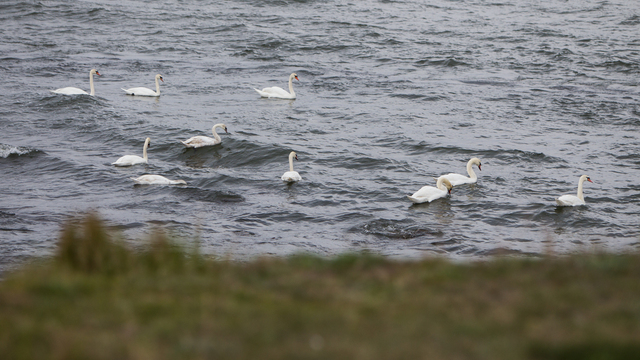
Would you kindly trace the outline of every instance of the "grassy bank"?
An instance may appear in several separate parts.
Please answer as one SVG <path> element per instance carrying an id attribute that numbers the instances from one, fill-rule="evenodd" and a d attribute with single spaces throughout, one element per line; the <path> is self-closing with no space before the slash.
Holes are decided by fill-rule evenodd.
<path id="1" fill-rule="evenodd" d="M 457 264 L 440 259 L 406 262 L 394 261 L 368 254 L 345 255 L 330 259 L 306 256 L 239 262 L 212 260 L 172 245 L 162 234 L 156 234 L 144 251 L 132 251 L 111 237 L 97 218 L 91 215 L 78 224 L 70 224 L 63 230 L 56 258 L 25 267 L 0 281 L 0 358 L 5 359 L 629 359 L 640 358 L 640 255 L 582 255 L 536 259 L 498 259 L 494 261 Z"/>

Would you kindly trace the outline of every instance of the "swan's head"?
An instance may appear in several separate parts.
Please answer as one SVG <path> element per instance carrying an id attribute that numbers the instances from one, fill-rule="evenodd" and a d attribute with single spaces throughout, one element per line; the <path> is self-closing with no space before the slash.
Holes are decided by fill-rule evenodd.
<path id="1" fill-rule="evenodd" d="M 291 158 L 295 158 L 295 160 L 298 160 L 297 153 L 293 151 L 292 151 L 289 156 Z"/>
<path id="2" fill-rule="evenodd" d="M 299 79 L 296 73 L 292 73 L 290 76 L 290 78 L 294 78 L 299 81 Z"/>
<path id="3" fill-rule="evenodd" d="M 583 182 L 586 181 L 593 183 L 593 182 L 588 175 L 582 175 L 580 180 Z"/>
<path id="4" fill-rule="evenodd" d="M 160 81 L 164 82 L 163 77 L 159 74 L 158 74 L 154 77 L 157 79 L 162 80 Z"/>
<path id="5" fill-rule="evenodd" d="M 95 75 L 101 76 L 101 75 L 96 69 L 92 69 L 90 72 L 90 75 L 96 74 Z"/>
<path id="6" fill-rule="evenodd" d="M 477 165 L 479 170 L 481 170 L 481 160 L 478 158 L 472 158 L 470 161 L 471 164 L 473 164 Z"/>
<path id="7" fill-rule="evenodd" d="M 451 194 L 451 193 L 453 186 L 449 180 L 445 178 L 444 177 L 442 183 L 444 184 L 447 189 L 449 194 Z"/>
<path id="8" fill-rule="evenodd" d="M 173 183 L 176 184 L 180 184 L 187 185 L 186 181 L 182 180 L 177 180 Z"/>
<path id="9" fill-rule="evenodd" d="M 228 133 L 228 130 L 225 124 L 219 123 L 221 124 L 215 124 L 212 129 L 213 132 L 215 132 L 215 129 L 217 128 L 221 128 L 226 132 L 224 133 Z"/>
<path id="10" fill-rule="evenodd" d="M 143 144 L 147 147 L 150 147 L 150 139 L 148 136 L 145 140 L 145 144 Z"/>

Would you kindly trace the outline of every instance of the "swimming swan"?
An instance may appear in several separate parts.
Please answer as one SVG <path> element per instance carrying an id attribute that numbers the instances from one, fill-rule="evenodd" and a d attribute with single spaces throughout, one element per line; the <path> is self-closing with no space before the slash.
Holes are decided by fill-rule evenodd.
<path id="1" fill-rule="evenodd" d="M 180 184 L 184 185 L 188 184 L 183 180 L 171 180 L 159 175 L 143 175 L 137 178 L 131 178 L 136 184 L 147 185 L 176 185 Z"/>
<path id="2" fill-rule="evenodd" d="M 556 202 L 558 206 L 576 206 L 585 205 L 583 194 L 583 184 L 585 180 L 593 183 L 590 178 L 590 177 L 586 175 L 582 175 L 579 180 L 577 192 L 577 196 L 571 195 L 563 195 L 558 198 L 556 198 Z"/>
<path id="3" fill-rule="evenodd" d="M 113 163 L 111 164 L 113 165 L 122 167 L 135 165 L 137 164 L 148 163 L 147 150 L 150 145 L 150 138 L 146 138 L 143 149 L 143 157 L 135 155 L 127 155 L 123 156 Z"/>
<path id="4" fill-rule="evenodd" d="M 289 163 L 290 167 L 289 171 L 285 172 L 281 177 L 282 181 L 291 182 L 296 182 L 302 180 L 302 179 L 298 172 L 294 171 L 293 168 L 293 161 L 294 157 L 297 161 L 298 160 L 296 152 L 292 151 L 289 155 Z"/>
<path id="5" fill-rule="evenodd" d="M 215 128 L 220 128 L 224 129 L 225 133 L 228 133 L 226 125 L 222 124 L 217 124 L 213 126 L 212 131 L 214 138 L 203 136 L 196 136 L 192 137 L 185 141 L 181 141 L 186 147 L 191 148 L 197 148 L 207 146 L 211 146 L 216 145 L 221 143 L 221 138 L 216 132 Z"/>
<path id="6" fill-rule="evenodd" d="M 54 90 L 50 91 L 57 94 L 70 95 L 87 95 L 94 96 L 95 92 L 93 78 L 93 74 L 100 76 L 102 75 L 95 69 L 90 70 L 90 91 L 89 95 L 86 91 L 75 87 L 67 87 Z"/>
<path id="7" fill-rule="evenodd" d="M 469 177 L 460 174 L 452 173 L 447 174 L 441 176 L 448 180 L 454 186 L 465 184 L 477 183 L 477 176 L 473 170 L 472 167 L 474 164 L 478 166 L 479 170 L 481 170 L 481 160 L 477 158 L 473 158 L 468 161 L 466 169 Z"/>
<path id="8" fill-rule="evenodd" d="M 150 89 L 145 87 L 138 87 L 127 89 L 121 88 L 127 93 L 125 94 L 135 96 L 139 96 L 160 97 L 160 85 L 158 80 L 164 82 L 163 77 L 158 73 L 155 77 L 156 92 Z"/>
<path id="9" fill-rule="evenodd" d="M 449 180 L 442 176 L 437 179 L 436 187 L 430 186 L 424 186 L 417 191 L 413 195 L 407 196 L 411 201 L 415 203 L 419 203 L 430 202 L 437 199 L 445 197 L 450 194 L 453 186 Z"/>
<path id="10" fill-rule="evenodd" d="M 277 86 L 264 88 L 265 89 L 259 90 L 254 88 L 254 90 L 258 92 L 262 97 L 271 98 L 294 99 L 297 97 L 293 89 L 292 81 L 294 78 L 299 81 L 297 74 L 293 73 L 289 77 L 289 83 L 288 81 L 289 88 L 289 92 Z"/>

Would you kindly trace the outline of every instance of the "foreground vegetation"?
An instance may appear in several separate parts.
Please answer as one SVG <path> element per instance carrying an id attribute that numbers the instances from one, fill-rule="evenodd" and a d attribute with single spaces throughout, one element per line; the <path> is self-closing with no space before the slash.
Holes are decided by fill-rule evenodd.
<path id="1" fill-rule="evenodd" d="M 30 265 L 0 281 L 0 358 L 5 359 L 591 359 L 629 359 L 640 358 L 640 254 L 615 255 L 593 254 L 535 259 L 497 259 L 493 261 L 458 264 L 441 259 L 405 262 L 393 261 L 369 254 L 351 254 L 329 259 L 303 255 L 277 259 L 259 259 L 249 262 L 213 260 L 171 244 L 161 232 L 154 235 L 145 251 L 133 251 L 110 236 L 96 216 L 90 215 L 80 223 L 69 223 L 61 236 L 57 255 L 51 260 Z"/>

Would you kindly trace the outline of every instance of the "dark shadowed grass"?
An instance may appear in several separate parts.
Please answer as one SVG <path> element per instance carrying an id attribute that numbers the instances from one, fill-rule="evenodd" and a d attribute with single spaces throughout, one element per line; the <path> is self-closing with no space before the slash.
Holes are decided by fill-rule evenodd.
<path id="1" fill-rule="evenodd" d="M 450 359 L 631 359 L 640 357 L 640 255 L 587 254 L 537 259 L 506 258 L 483 262 L 454 263 L 441 259 L 426 259 L 422 261 L 395 261 L 371 254 L 348 254 L 332 258 L 299 255 L 285 258 L 263 258 L 248 262 L 212 260 L 175 245 L 161 232 L 154 233 L 144 250 L 132 251 L 109 233 L 95 215 L 67 224 L 61 236 L 57 256 L 8 275 L 0 285 L 0 359 Z"/>

